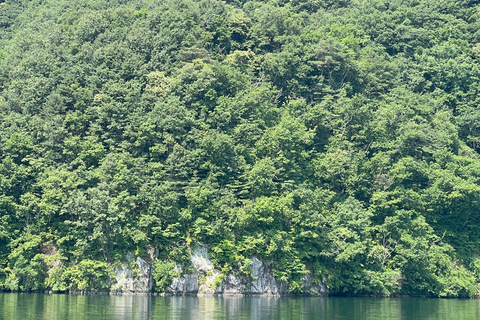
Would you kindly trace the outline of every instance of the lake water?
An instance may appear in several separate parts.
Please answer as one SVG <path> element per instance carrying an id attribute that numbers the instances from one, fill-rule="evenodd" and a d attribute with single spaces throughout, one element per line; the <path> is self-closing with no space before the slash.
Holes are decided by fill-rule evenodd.
<path id="1" fill-rule="evenodd" d="M 408 298 L 347 298 L 337 297 L 319 298 L 309 297 L 287 298 L 243 297 L 199 297 L 119 296 L 82 296 L 17 293 L 0 293 L 0 320 L 65 320 L 87 319 L 92 320 L 126 320 L 149 319 L 190 320 L 224 319 L 234 320 L 247 319 L 256 320 L 279 319 L 285 320 L 328 319 L 364 320 L 369 319 L 395 320 L 400 319 L 437 319 L 480 319 L 480 300 L 459 300 Z"/>

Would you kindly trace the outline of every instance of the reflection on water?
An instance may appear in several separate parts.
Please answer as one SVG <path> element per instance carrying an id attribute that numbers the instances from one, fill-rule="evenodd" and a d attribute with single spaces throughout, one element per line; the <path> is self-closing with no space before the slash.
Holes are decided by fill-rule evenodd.
<path id="1" fill-rule="evenodd" d="M 33 319 L 37 320 L 84 319 L 95 320 L 99 319 L 132 320 L 142 319 L 201 320 L 224 320 L 228 319 L 241 320 L 245 319 L 256 320 L 279 319 L 283 320 L 330 319 L 379 319 L 386 320 L 409 319 L 480 319 L 480 300 L 449 300 L 410 298 L 387 299 L 365 298 L 340 298 L 336 297 L 322 298 L 305 297 L 301 298 L 245 297 L 162 297 L 140 296 L 84 296 L 0 293 L 0 320 L 24 320 Z"/>

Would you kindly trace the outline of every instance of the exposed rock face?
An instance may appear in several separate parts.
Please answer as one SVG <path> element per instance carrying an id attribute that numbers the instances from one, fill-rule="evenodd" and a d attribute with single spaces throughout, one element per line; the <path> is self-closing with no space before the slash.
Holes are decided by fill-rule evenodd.
<path id="1" fill-rule="evenodd" d="M 246 289 L 248 282 L 245 278 L 245 277 L 235 275 L 231 273 L 224 278 L 221 286 L 222 292 L 223 294 L 230 295 L 237 295 L 246 293 L 247 291 Z"/>
<path id="2" fill-rule="evenodd" d="M 214 268 L 213 262 L 208 258 L 208 247 L 200 246 L 195 248 L 191 257 L 193 272 L 174 278 L 171 284 L 166 290 L 166 294 L 209 294 L 242 295 L 249 294 L 273 296 L 279 296 L 288 293 L 288 286 L 286 282 L 276 280 L 267 265 L 256 257 L 252 257 L 252 263 L 250 267 L 252 271 L 250 278 L 232 273 L 224 275 L 218 270 Z M 159 253 L 150 249 L 149 257 L 134 257 L 130 251 L 126 255 L 126 262 L 115 268 L 115 278 L 110 289 L 114 293 L 138 294 L 143 293 L 151 293 L 153 284 L 152 272 L 154 267 L 153 262 Z M 306 292 L 321 295 L 327 295 L 328 291 L 324 284 L 314 284 L 310 274 L 306 274 L 303 283 Z M 177 266 L 175 271 L 180 272 L 183 267 Z"/>
<path id="3" fill-rule="evenodd" d="M 146 258 L 138 257 L 134 258 L 133 254 L 129 251 L 126 255 L 127 262 L 122 263 L 121 265 L 115 268 L 115 280 L 110 289 L 112 293 L 125 293 L 129 294 L 142 293 L 150 293 L 152 290 L 153 280 L 152 275 L 154 258 L 159 254 L 157 252 L 150 250 L 150 257 Z"/>
<path id="4" fill-rule="evenodd" d="M 214 268 L 213 263 L 208 257 L 208 248 L 205 246 L 195 248 L 191 259 L 193 267 L 193 273 L 184 275 L 173 279 L 172 283 L 166 291 L 169 293 L 178 294 L 194 294 L 199 293 L 208 294 L 221 293 L 221 287 L 216 288 L 215 279 L 222 273 Z M 177 271 L 181 271 L 181 267 L 177 266 Z"/>
<path id="5" fill-rule="evenodd" d="M 257 258 L 253 257 L 251 266 L 252 272 L 249 278 L 231 273 L 225 276 L 218 270 L 215 269 L 212 262 L 208 257 L 208 248 L 205 246 L 195 248 L 192 258 L 193 272 L 173 279 L 172 284 L 167 288 L 166 293 L 177 294 L 214 294 L 237 295 L 252 294 L 273 296 L 277 296 L 288 293 L 288 286 L 286 282 L 276 280 L 267 266 Z M 325 284 L 313 284 L 311 275 L 307 274 L 303 281 L 306 292 L 321 295 L 329 294 Z M 176 271 L 181 271 L 181 267 L 178 266 Z"/>
<path id="6" fill-rule="evenodd" d="M 251 266 L 252 272 L 252 278 L 256 279 L 251 282 L 248 293 L 255 294 L 280 295 L 287 292 L 288 287 L 285 282 L 276 281 L 272 274 L 264 264 L 259 260 L 255 257 L 253 257 Z"/>
<path id="7" fill-rule="evenodd" d="M 306 274 L 303 281 L 304 288 L 308 288 L 310 294 L 320 295 L 324 295 L 328 294 L 328 290 L 325 284 L 324 283 L 314 284 L 312 282 L 312 277 L 310 274 Z"/>

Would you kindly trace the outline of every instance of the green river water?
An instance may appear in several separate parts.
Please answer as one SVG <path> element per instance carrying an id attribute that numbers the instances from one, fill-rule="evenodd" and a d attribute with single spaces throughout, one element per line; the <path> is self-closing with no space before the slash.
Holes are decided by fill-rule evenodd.
<path id="1" fill-rule="evenodd" d="M 480 319 L 480 300 L 460 300 L 409 298 L 349 298 L 337 297 L 319 298 L 309 297 L 287 298 L 243 297 L 201 297 L 113 296 L 93 295 L 87 296 L 32 294 L 25 293 L 0 293 L 0 319 L 11 320 L 49 320 L 66 319 L 70 320 L 83 319 L 93 320 L 106 319 L 136 320 L 141 319 L 197 320 L 208 319 L 248 320 L 285 319 L 299 320 L 306 319 L 380 319 L 384 320 L 409 319 Z"/>

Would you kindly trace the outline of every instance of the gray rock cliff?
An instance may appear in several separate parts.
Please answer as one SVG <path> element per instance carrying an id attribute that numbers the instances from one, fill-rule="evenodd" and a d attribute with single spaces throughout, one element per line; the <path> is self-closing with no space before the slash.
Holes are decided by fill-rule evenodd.
<path id="1" fill-rule="evenodd" d="M 192 256 L 193 273 L 174 278 L 171 285 L 167 288 L 166 293 L 175 294 L 210 294 L 241 295 L 250 294 L 272 296 L 280 296 L 288 293 L 288 286 L 286 282 L 276 280 L 267 266 L 260 260 L 256 257 L 252 257 L 252 264 L 250 267 L 252 272 L 249 278 L 231 273 L 224 275 L 218 270 L 214 268 L 213 262 L 208 258 L 208 248 L 205 246 L 201 246 L 194 249 Z M 327 295 L 328 291 L 325 285 L 321 283 L 317 284 L 313 283 L 311 274 L 306 274 L 303 283 L 306 292 L 321 295 Z M 181 271 L 181 266 L 177 266 L 177 271 Z"/>
<path id="2" fill-rule="evenodd" d="M 134 257 L 132 253 L 128 252 L 126 255 L 126 262 L 122 263 L 114 269 L 115 275 L 110 290 L 113 293 L 136 294 L 140 294 L 151 293 L 153 284 L 152 272 L 153 270 L 153 262 L 159 253 L 150 248 L 148 257 Z"/>
<path id="3" fill-rule="evenodd" d="M 275 280 L 269 267 L 256 257 L 252 257 L 251 275 L 248 277 L 231 273 L 225 275 L 214 267 L 213 262 L 209 259 L 207 246 L 197 246 L 190 257 L 194 272 L 175 277 L 167 288 L 164 294 L 212 294 L 235 295 L 254 295 L 277 296 L 288 294 L 288 286 L 286 282 Z M 134 257 L 130 251 L 126 255 L 126 260 L 114 269 L 115 276 L 110 289 L 111 293 L 126 294 L 145 294 L 152 293 L 153 281 L 152 273 L 158 252 L 151 249 L 148 257 Z M 318 295 L 327 295 L 328 291 L 325 285 L 314 283 L 311 274 L 306 274 L 303 281 L 305 292 Z M 174 271 L 181 272 L 183 266 L 177 265 Z"/>

